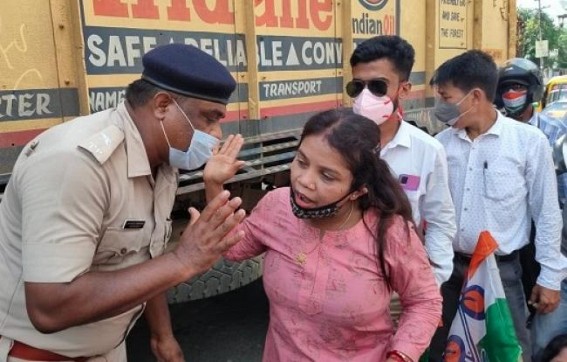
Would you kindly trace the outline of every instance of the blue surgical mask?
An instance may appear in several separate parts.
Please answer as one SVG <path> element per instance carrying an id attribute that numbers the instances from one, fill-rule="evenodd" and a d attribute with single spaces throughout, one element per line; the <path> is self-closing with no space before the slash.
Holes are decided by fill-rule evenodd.
<path id="1" fill-rule="evenodd" d="M 193 130 L 193 135 L 188 150 L 184 151 L 179 150 L 172 147 L 163 126 L 163 122 L 161 123 L 161 127 L 169 147 L 169 162 L 170 166 L 181 169 L 188 170 L 196 169 L 201 167 L 209 160 L 213 153 L 213 149 L 217 146 L 219 140 L 215 137 L 194 128 L 188 117 L 175 100 L 174 102 L 176 106 L 186 119 Z"/>
<path id="2" fill-rule="evenodd" d="M 460 118 L 471 110 L 472 110 L 472 106 L 466 111 L 462 113 L 460 111 L 459 106 L 472 92 L 472 90 L 464 96 L 459 102 L 455 103 L 450 103 L 441 99 L 438 99 L 434 110 L 434 114 L 437 119 L 442 122 L 449 126 L 453 126 Z"/>

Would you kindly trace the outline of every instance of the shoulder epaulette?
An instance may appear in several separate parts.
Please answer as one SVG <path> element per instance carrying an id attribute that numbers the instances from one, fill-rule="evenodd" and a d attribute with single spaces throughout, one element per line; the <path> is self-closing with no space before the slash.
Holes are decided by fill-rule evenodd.
<path id="1" fill-rule="evenodd" d="M 115 125 L 111 125 L 95 134 L 85 141 L 79 143 L 79 147 L 84 149 L 93 155 L 93 157 L 97 159 L 100 164 L 103 164 L 112 154 L 115 150 L 124 140 L 124 133 L 120 128 Z"/>

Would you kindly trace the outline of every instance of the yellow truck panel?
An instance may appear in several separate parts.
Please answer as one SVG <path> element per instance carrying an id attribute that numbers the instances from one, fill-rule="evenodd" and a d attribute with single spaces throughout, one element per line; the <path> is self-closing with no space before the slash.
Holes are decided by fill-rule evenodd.
<path id="1" fill-rule="evenodd" d="M 229 106 L 224 128 L 229 132 L 242 130 L 248 137 L 300 128 L 309 114 L 323 109 L 352 103 L 343 92 L 343 80 L 350 77 L 348 58 L 357 43 L 372 36 L 384 34 L 398 34 L 409 40 L 416 48 L 416 63 L 412 74 L 413 92 L 403 105 L 409 117 L 432 105 L 432 92 L 426 84 L 434 69 L 445 60 L 467 49 L 478 48 L 489 51 L 499 63 L 515 54 L 515 0 L 272 0 L 82 0 L 2 1 L 0 9 L 0 173 L 3 183 L 7 180 L 15 158 L 23 145 L 42 130 L 78 115 L 101 110 L 115 105 L 123 98 L 125 85 L 139 76 L 143 54 L 157 45 L 172 42 L 180 42 L 197 46 L 211 54 L 228 67 L 239 84 Z"/>

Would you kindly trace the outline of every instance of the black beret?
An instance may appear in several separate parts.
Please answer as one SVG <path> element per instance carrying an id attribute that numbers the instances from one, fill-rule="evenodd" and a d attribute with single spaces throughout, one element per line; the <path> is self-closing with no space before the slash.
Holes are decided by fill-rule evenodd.
<path id="1" fill-rule="evenodd" d="M 236 82 L 226 68 L 212 56 L 193 46 L 181 44 L 169 44 L 154 48 L 143 56 L 142 61 L 144 69 L 142 75 L 143 79 L 162 89 L 186 96 L 223 104 L 227 104 L 229 98 L 236 86 Z"/>

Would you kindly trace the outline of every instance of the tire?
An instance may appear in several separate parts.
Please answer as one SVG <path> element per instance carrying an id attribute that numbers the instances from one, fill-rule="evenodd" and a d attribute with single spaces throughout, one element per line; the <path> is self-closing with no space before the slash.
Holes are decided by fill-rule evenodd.
<path id="1" fill-rule="evenodd" d="M 259 278 L 262 274 L 263 255 L 258 257 L 240 262 L 232 262 L 227 260 L 221 259 L 212 268 L 202 275 L 193 278 L 170 289 L 167 294 L 167 299 L 170 304 L 179 303 L 211 297 L 217 295 L 231 291 L 250 283 Z"/>
<path id="2" fill-rule="evenodd" d="M 262 276 L 263 255 L 240 262 L 233 262 L 221 259 L 210 269 L 203 274 L 190 279 L 168 290 L 167 295 L 168 303 L 172 304 L 208 298 L 234 290 L 251 283 Z M 168 250 L 174 248 L 187 224 L 188 220 L 187 209 L 192 206 L 202 210 L 205 204 L 205 196 L 203 191 L 197 193 L 189 194 L 185 201 L 181 198 L 177 199 L 177 208 L 173 208 L 179 213 L 173 217 L 172 236 L 168 245 Z M 241 207 L 249 213 L 261 197 L 265 194 L 266 190 L 262 189 L 259 182 L 252 183 L 238 183 L 230 190 L 233 194 L 241 197 L 244 201 Z"/>

